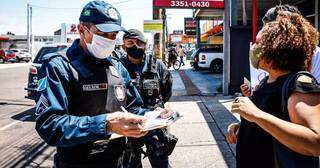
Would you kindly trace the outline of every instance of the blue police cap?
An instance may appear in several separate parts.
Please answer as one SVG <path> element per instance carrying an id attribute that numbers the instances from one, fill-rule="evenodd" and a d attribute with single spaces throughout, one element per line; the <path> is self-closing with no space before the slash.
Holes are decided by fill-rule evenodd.
<path id="1" fill-rule="evenodd" d="M 103 1 L 97 1 L 92 1 L 87 4 L 83 9 L 80 15 L 79 21 L 83 22 L 94 23 L 98 30 L 102 31 L 103 32 L 110 32 L 123 31 L 127 31 L 122 27 L 121 26 L 121 18 L 120 14 L 117 9 L 110 4 L 107 3 Z"/>

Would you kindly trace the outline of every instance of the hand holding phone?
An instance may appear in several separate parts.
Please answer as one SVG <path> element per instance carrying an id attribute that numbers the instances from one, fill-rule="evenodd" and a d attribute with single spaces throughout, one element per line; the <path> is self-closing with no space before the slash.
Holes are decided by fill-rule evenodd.
<path id="1" fill-rule="evenodd" d="M 242 94 L 247 97 L 251 96 L 251 83 L 245 76 L 244 78 L 244 82 L 240 87 Z"/>

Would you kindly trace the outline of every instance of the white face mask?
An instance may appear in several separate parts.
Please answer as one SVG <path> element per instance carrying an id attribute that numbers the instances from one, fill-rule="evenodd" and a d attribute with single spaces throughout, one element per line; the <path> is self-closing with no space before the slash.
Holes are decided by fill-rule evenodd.
<path id="1" fill-rule="evenodd" d="M 115 40 L 113 40 L 94 34 L 93 35 L 93 36 L 91 44 L 90 43 L 86 43 L 88 49 L 91 54 L 95 57 L 99 59 L 104 59 L 111 55 L 115 48 Z"/>

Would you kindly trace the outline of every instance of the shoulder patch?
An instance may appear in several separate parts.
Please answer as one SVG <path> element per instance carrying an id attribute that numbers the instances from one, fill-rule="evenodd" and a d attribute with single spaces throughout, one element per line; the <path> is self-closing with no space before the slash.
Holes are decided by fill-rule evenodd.
<path id="1" fill-rule="evenodd" d="M 313 81 L 314 80 L 310 77 L 305 75 L 300 75 L 302 76 L 298 77 L 297 81 L 303 83 L 312 83 Z"/>
<path id="2" fill-rule="evenodd" d="M 41 114 L 49 107 L 49 103 L 45 96 L 43 95 L 41 95 L 36 105 L 36 110 L 35 115 L 37 115 L 37 116 Z"/>
<path id="3" fill-rule="evenodd" d="M 41 91 L 46 89 L 47 83 L 47 77 L 45 77 L 43 78 L 38 81 L 38 86 L 37 91 Z"/>

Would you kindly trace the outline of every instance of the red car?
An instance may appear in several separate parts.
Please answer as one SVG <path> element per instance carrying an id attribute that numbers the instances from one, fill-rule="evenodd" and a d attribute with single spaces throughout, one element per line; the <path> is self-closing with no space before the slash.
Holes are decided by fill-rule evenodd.
<path id="1" fill-rule="evenodd" d="M 5 58 L 5 51 L 1 49 L 0 50 L 0 62 L 4 62 L 2 60 L 4 56 Z"/>
<path id="2" fill-rule="evenodd" d="M 11 50 L 7 50 L 3 51 L 5 52 L 4 56 L 3 53 L 2 55 L 0 50 L 0 63 L 11 62 L 16 62 L 16 56 L 15 52 L 14 52 Z"/>

